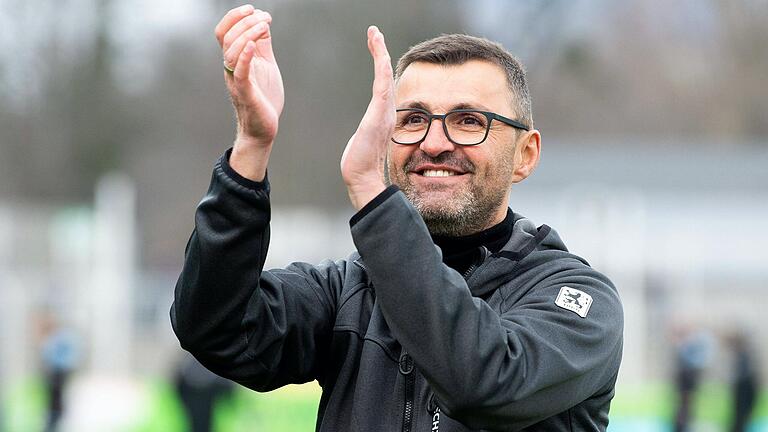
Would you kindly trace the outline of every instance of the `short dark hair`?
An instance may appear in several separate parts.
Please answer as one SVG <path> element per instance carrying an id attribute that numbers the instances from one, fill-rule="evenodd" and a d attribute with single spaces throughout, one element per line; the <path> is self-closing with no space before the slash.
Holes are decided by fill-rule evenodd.
<path id="1" fill-rule="evenodd" d="M 398 60 L 395 72 L 395 80 L 399 79 L 409 65 L 416 62 L 423 62 L 444 65 L 460 65 L 472 60 L 481 60 L 493 63 L 502 68 L 506 75 L 508 86 L 513 96 L 512 106 L 518 119 L 529 127 L 533 128 L 531 101 L 524 68 L 519 60 L 498 43 L 483 38 L 460 34 L 446 34 L 424 41 L 412 47 Z"/>

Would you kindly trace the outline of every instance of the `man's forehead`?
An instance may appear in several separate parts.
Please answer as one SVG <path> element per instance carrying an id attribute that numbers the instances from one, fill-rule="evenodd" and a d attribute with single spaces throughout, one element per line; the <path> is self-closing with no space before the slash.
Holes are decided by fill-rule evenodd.
<path id="1" fill-rule="evenodd" d="M 499 110 L 505 107 L 510 108 L 511 93 L 508 87 L 505 73 L 501 67 L 491 62 L 479 60 L 473 60 L 457 65 L 444 65 L 422 62 L 414 62 L 405 69 L 396 84 L 396 98 L 398 107 L 411 106 L 419 106 L 429 109 L 453 109 L 459 106 L 472 106 L 492 110 Z"/>

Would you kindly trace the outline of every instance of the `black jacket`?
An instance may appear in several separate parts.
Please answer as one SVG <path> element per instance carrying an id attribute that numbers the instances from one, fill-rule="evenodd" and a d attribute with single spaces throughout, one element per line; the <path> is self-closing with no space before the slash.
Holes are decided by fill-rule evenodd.
<path id="1" fill-rule="evenodd" d="M 226 156 L 217 161 L 208 193 L 200 202 L 171 311 L 172 325 L 182 345 L 211 370 L 258 391 L 268 391 L 290 383 L 319 382 L 323 389 L 316 426 L 317 431 L 465 431 L 470 430 L 605 431 L 621 356 L 623 319 L 620 299 L 610 281 L 567 250 L 555 232 L 545 226 L 537 228 L 527 219 L 515 214 L 514 232 L 503 250 L 487 257 L 466 279 L 442 263 L 440 249 L 434 245 L 420 215 L 396 187 L 390 187 L 354 216 L 350 228 L 358 251 L 346 260 L 318 264 L 294 263 L 283 269 L 262 271 L 269 242 L 269 185 L 245 180 L 229 167 Z"/>

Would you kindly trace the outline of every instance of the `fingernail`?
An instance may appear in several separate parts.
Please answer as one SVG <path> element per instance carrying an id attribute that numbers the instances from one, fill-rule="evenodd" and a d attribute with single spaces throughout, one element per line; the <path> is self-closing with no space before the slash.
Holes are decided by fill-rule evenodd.
<path id="1" fill-rule="evenodd" d="M 266 28 L 267 24 L 264 22 L 260 22 L 253 28 L 258 32 L 262 31 Z"/>
<path id="2" fill-rule="evenodd" d="M 240 12 L 244 14 L 250 13 L 253 12 L 254 9 L 252 5 L 248 4 L 240 7 Z"/>

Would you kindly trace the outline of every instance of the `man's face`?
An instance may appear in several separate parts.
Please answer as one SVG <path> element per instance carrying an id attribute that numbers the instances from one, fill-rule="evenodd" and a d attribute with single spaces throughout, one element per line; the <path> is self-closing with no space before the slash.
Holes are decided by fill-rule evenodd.
<path id="1" fill-rule="evenodd" d="M 477 146 L 460 146 L 449 141 L 439 120 L 433 120 L 427 136 L 420 144 L 406 145 L 390 143 L 387 168 L 390 182 L 398 186 L 421 214 L 433 234 L 452 235 L 466 235 L 491 227 L 505 218 L 510 186 L 514 182 L 515 160 L 515 139 L 523 134 L 500 122 L 493 121 L 486 140 Z M 498 65 L 484 61 L 470 61 L 460 65 L 444 66 L 421 62 L 413 63 L 406 68 L 396 84 L 396 108 L 422 108 L 434 114 L 442 114 L 452 109 L 469 108 L 493 112 L 515 119 L 511 103 L 511 93 L 507 85 L 506 75 Z"/>

